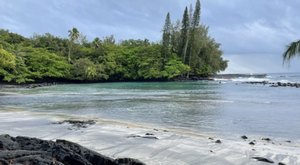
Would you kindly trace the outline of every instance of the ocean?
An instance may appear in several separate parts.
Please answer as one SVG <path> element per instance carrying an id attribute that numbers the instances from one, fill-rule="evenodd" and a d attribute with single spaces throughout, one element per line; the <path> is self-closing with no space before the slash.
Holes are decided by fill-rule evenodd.
<path id="1" fill-rule="evenodd" d="M 300 139 L 300 88 L 290 87 L 270 87 L 270 85 L 256 84 L 249 84 L 244 82 L 254 81 L 259 82 L 265 81 L 272 82 L 287 82 L 300 83 L 300 73 L 290 73 L 286 74 L 267 74 L 266 77 L 258 77 L 253 76 L 243 77 L 232 77 L 229 79 L 217 79 L 213 81 L 158 82 L 134 82 L 112 83 L 80 84 L 68 84 L 29 89 L 30 88 L 8 88 L 3 85 L 0 89 L 0 114 L 12 109 L 25 112 L 36 113 L 46 116 L 65 116 L 71 118 L 82 117 L 115 120 L 152 125 L 158 125 L 161 127 L 186 130 L 199 133 L 216 134 L 221 136 L 244 135 L 253 135 L 294 139 Z"/>

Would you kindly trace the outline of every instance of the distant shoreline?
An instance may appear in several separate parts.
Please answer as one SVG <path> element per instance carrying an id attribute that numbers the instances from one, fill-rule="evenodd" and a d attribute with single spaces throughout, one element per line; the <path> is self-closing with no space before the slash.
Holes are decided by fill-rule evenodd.
<path id="1" fill-rule="evenodd" d="M 20 87 L 31 88 L 49 86 L 61 84 L 80 84 L 101 83 L 108 83 L 129 82 L 170 82 L 191 81 L 202 81 L 200 80 L 209 81 L 215 81 L 216 78 L 228 79 L 237 78 L 246 78 L 251 77 L 260 78 L 264 78 L 268 75 L 266 74 L 216 74 L 218 75 L 206 76 L 192 76 L 188 78 L 183 76 L 174 78 L 172 79 L 151 79 L 143 80 L 145 79 L 131 80 L 132 79 L 115 80 L 87 81 L 72 80 L 62 79 L 50 79 L 40 80 L 36 82 L 20 83 L 22 84 L 0 81 L 0 88 L 2 86 L 14 88 L 15 87 Z"/>
<path id="2" fill-rule="evenodd" d="M 0 81 L 0 89 L 3 88 L 34 88 L 50 86 L 56 85 L 71 84 L 85 84 L 108 83 L 127 83 L 134 82 L 138 83 L 157 82 L 175 82 L 198 81 L 216 81 L 229 80 L 242 78 L 255 78 L 260 79 L 267 78 L 268 74 L 267 74 L 261 73 L 263 74 L 218 74 L 210 76 L 205 77 L 203 76 L 192 76 L 188 78 L 184 76 L 177 77 L 172 79 L 148 79 L 146 80 L 142 79 L 132 80 L 130 79 L 114 80 L 88 81 L 71 80 L 65 79 L 50 79 L 40 80 L 36 82 L 28 83 L 23 83 L 19 84 Z M 248 80 L 250 81 L 239 82 L 241 83 L 253 85 L 268 85 L 271 87 L 293 87 L 300 88 L 300 83 L 290 82 L 281 82 L 279 81 L 277 82 L 265 80 L 258 81 Z"/>

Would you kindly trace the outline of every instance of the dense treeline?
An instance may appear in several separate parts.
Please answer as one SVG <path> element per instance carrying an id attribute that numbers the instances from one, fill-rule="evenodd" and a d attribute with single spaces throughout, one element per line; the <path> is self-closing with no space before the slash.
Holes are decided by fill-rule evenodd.
<path id="1" fill-rule="evenodd" d="M 213 40 L 208 34 L 208 27 L 204 25 L 200 24 L 200 2 L 198 0 L 196 4 L 194 12 L 191 7 L 188 13 L 188 8 L 185 9 L 183 19 L 175 24 L 171 23 L 170 15 L 168 12 L 163 30 L 162 41 L 159 43 L 150 43 L 148 39 L 142 40 L 135 40 L 131 39 L 122 41 L 117 43 L 112 35 L 101 39 L 97 37 L 91 43 L 75 28 L 70 29 L 68 38 L 60 38 L 47 33 L 43 35 L 35 35 L 30 38 L 26 38 L 20 35 L 4 30 L 0 30 L 0 80 L 8 82 L 23 83 L 41 81 L 82 81 L 86 82 L 95 81 L 111 81 L 134 80 L 166 80 L 175 78 L 180 76 L 189 77 L 190 75 L 197 76 L 207 76 L 223 70 L 227 67 L 227 61 L 223 60 L 221 56 L 220 45 Z"/>

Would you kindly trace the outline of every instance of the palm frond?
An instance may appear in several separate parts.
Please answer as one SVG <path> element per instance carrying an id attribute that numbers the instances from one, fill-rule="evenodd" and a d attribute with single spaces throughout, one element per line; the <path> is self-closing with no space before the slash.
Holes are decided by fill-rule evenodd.
<path id="1" fill-rule="evenodd" d="M 300 55 L 300 39 L 299 41 L 293 42 L 289 45 L 283 55 L 283 60 L 284 64 L 286 62 L 288 62 L 293 58 L 298 55 Z"/>

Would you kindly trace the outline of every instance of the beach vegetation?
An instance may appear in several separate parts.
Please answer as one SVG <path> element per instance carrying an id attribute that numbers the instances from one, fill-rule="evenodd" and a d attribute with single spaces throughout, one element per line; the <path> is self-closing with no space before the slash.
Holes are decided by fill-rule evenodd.
<path id="1" fill-rule="evenodd" d="M 173 23 L 171 19 L 171 13 L 167 13 L 164 25 L 163 24 L 161 41 L 157 42 L 151 42 L 147 39 L 131 39 L 116 41 L 114 34 L 103 38 L 96 37 L 90 41 L 78 29 L 74 27 L 68 31 L 68 38 L 63 38 L 47 33 L 42 35 L 36 34 L 29 38 L 6 30 L 0 30 L 0 81 L 16 83 L 21 83 L 51 81 L 71 81 L 88 82 L 111 81 L 141 81 L 164 80 L 171 80 L 180 77 L 188 78 L 191 76 L 196 76 L 207 77 L 225 69 L 227 66 L 227 61 L 222 58 L 222 52 L 219 45 L 208 33 L 209 28 L 200 21 L 201 13 L 201 5 L 199 0 L 197 0 L 195 7 L 185 8 L 182 20 L 178 20 Z"/>

